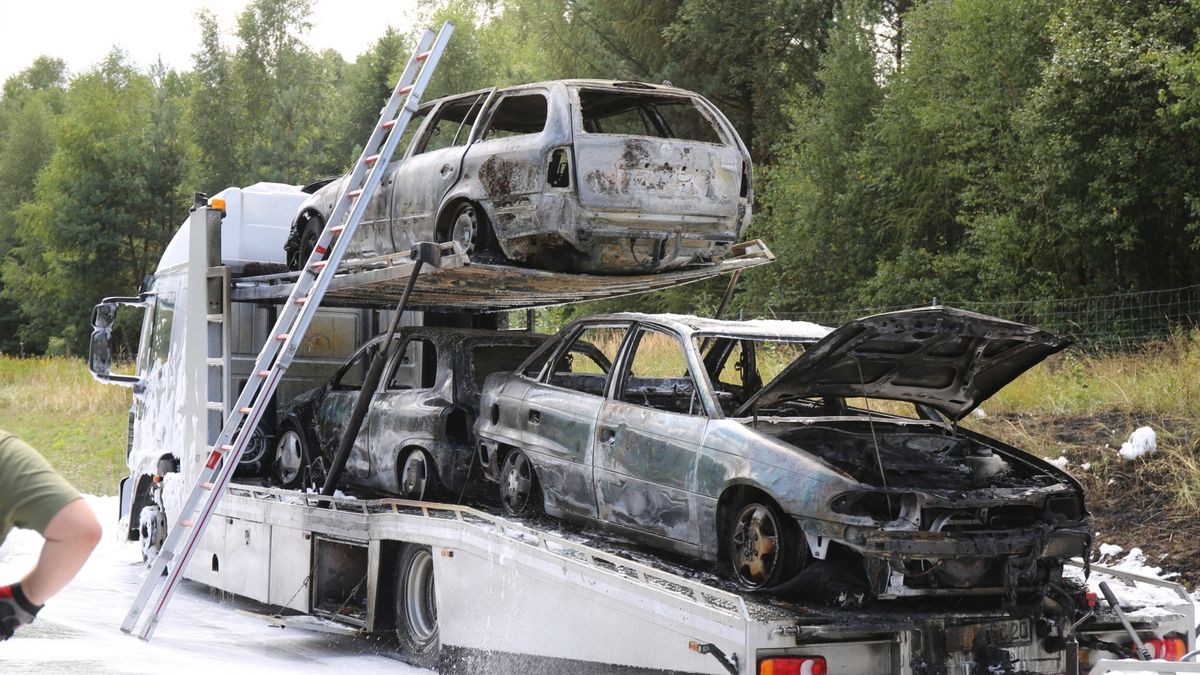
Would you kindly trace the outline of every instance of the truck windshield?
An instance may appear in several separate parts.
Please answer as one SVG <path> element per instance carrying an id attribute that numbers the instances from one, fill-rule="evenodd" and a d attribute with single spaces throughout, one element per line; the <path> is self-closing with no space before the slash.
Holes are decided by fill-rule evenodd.
<path id="1" fill-rule="evenodd" d="M 155 298 L 153 307 L 147 311 L 138 352 L 137 373 L 142 376 L 148 375 L 149 371 L 165 364 L 169 356 L 175 306 L 175 293 L 160 293 Z"/>

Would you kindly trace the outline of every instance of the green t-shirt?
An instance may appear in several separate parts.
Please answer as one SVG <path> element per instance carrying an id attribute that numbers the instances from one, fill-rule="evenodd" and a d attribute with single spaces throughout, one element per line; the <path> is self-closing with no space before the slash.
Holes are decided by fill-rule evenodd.
<path id="1" fill-rule="evenodd" d="M 80 494 L 61 476 L 48 463 L 37 451 L 10 433 L 0 430 L 0 544 L 4 541 L 10 530 L 16 527 L 35 530 L 42 534 L 50 520 L 67 504 L 79 498 Z"/>

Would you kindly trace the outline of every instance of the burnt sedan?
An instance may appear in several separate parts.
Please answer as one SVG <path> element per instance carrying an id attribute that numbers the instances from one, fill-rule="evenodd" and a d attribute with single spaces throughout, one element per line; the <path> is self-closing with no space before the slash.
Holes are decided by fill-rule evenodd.
<path id="1" fill-rule="evenodd" d="M 490 374 L 515 368 L 545 341 L 547 337 L 528 333 L 428 327 L 402 327 L 393 341 L 383 373 L 342 475 L 346 483 L 411 499 L 436 499 L 458 494 L 467 483 L 473 458 L 473 423 L 483 381 Z M 325 470 L 341 438 L 372 361 L 384 341 L 381 336 L 364 345 L 342 365 L 327 384 L 296 396 L 283 411 L 273 458 L 274 480 L 286 488 L 323 482 Z"/>
<path id="2" fill-rule="evenodd" d="M 367 258 L 402 251 L 419 241 L 459 241 L 465 252 L 555 271 L 620 274 L 653 272 L 723 258 L 750 222 L 753 195 L 750 155 L 735 129 L 717 108 L 698 94 L 666 85 L 595 80 L 561 80 L 477 91 L 427 102 L 414 114 L 376 193 L 372 197 L 346 254 L 352 258 Z M 285 248 L 289 267 L 297 270 L 308 258 L 348 177 L 307 185 L 312 196 L 301 205 Z"/>
<path id="3" fill-rule="evenodd" d="M 1088 553 L 1093 532 L 1080 485 L 1063 471 L 1026 452 L 957 426 L 960 419 L 1018 375 L 1068 344 L 1068 340 L 1031 327 L 950 308 L 936 307 L 866 317 L 833 330 L 807 323 L 718 321 L 682 316 L 620 314 L 591 317 L 571 324 L 513 373 L 494 375 L 485 385 L 476 431 L 482 463 L 510 512 L 544 509 L 549 515 L 589 521 L 666 550 L 715 562 L 743 588 L 830 594 L 824 601 L 935 594 L 994 594 L 1008 598 L 1058 579 L 1064 559 Z"/>

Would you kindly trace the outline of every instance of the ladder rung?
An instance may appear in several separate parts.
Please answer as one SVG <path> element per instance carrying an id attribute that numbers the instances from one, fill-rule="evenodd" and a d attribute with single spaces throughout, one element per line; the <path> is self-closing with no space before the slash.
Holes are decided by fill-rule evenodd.
<path id="1" fill-rule="evenodd" d="M 271 372 L 270 370 L 261 370 L 257 373 L 259 377 L 265 378 L 269 376 Z"/>
<path id="2" fill-rule="evenodd" d="M 226 451 L 231 451 L 234 449 L 234 445 L 226 444 L 221 446 L 221 450 Z"/>
<path id="3" fill-rule="evenodd" d="M 303 305 L 307 303 L 308 299 L 308 297 L 300 297 L 295 300 L 295 304 L 299 305 Z"/>
<path id="4" fill-rule="evenodd" d="M 391 129 L 397 124 L 398 120 L 396 119 L 392 119 L 382 123 L 379 128 L 386 129 Z"/>
<path id="5" fill-rule="evenodd" d="M 380 154 L 375 154 L 370 156 L 369 156 L 364 159 L 364 163 L 368 165 L 372 165 L 376 163 L 380 158 Z"/>
<path id="6" fill-rule="evenodd" d="M 239 409 L 242 414 L 247 414 L 247 415 L 253 412 L 253 408 L 251 407 L 243 407 Z"/>
<path id="7" fill-rule="evenodd" d="M 211 482 L 205 482 L 201 483 L 201 488 L 208 490 L 212 490 L 214 486 L 215 485 Z"/>
<path id="8" fill-rule="evenodd" d="M 224 367 L 225 364 L 223 359 L 219 358 L 209 358 L 205 360 L 208 367 Z"/>
<path id="9" fill-rule="evenodd" d="M 290 337 L 290 333 L 282 333 L 277 335 L 276 336 L 275 340 L 280 341 L 285 341 Z"/>
<path id="10" fill-rule="evenodd" d="M 209 401 L 207 404 L 206 408 L 211 411 L 217 411 L 224 412 L 224 403 L 219 401 L 213 402 Z"/>
<path id="11" fill-rule="evenodd" d="M 414 57 L 414 61 L 421 62 L 427 60 L 430 55 L 431 51 L 427 51 L 418 54 Z"/>
<path id="12" fill-rule="evenodd" d="M 414 89 L 414 85 L 410 84 L 400 88 L 396 90 L 396 95 L 404 95 L 409 93 Z"/>
<path id="13" fill-rule="evenodd" d="M 206 316 L 208 322 L 215 323 L 220 323 L 224 321 L 224 316 L 221 314 L 208 314 Z"/>
<path id="14" fill-rule="evenodd" d="M 326 267 L 328 263 L 327 261 L 318 261 L 311 264 L 314 269 L 322 269 Z"/>
<path id="15" fill-rule="evenodd" d="M 179 522 L 180 525 L 184 527 L 191 527 L 194 525 L 194 521 L 190 519 L 181 519 Z"/>
<path id="16" fill-rule="evenodd" d="M 324 255 L 328 250 L 328 248 L 319 244 L 314 247 L 314 251 L 320 255 Z"/>
<path id="17" fill-rule="evenodd" d="M 346 193 L 346 198 L 357 198 L 363 193 L 363 189 L 356 189 Z"/>
<path id="18" fill-rule="evenodd" d="M 330 228 L 330 232 L 336 235 L 341 233 L 345 230 L 345 225 L 337 225 L 339 226 L 334 226 Z"/>

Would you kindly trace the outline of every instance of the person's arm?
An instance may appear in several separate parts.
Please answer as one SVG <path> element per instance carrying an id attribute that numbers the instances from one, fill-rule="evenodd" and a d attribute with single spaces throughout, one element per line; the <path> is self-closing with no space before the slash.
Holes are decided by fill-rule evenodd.
<path id="1" fill-rule="evenodd" d="M 65 505 L 49 522 L 44 533 L 45 541 L 36 566 L 20 583 L 26 597 L 35 605 L 42 605 L 48 599 L 62 590 L 81 568 L 100 540 L 102 533 L 101 527 L 92 510 L 82 498 Z"/>

